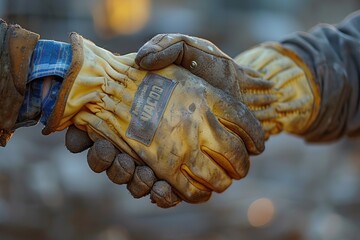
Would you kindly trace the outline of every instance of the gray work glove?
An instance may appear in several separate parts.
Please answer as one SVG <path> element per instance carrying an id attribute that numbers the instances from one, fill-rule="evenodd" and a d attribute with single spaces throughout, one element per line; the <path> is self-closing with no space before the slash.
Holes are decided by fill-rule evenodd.
<path id="1" fill-rule="evenodd" d="M 78 153 L 88 149 L 87 160 L 90 168 L 96 173 L 100 173 L 105 171 L 109 179 L 116 184 L 127 184 L 127 188 L 134 198 L 140 198 L 150 194 L 151 201 L 161 208 L 169 208 L 177 205 L 181 200 L 174 192 L 169 184 L 165 181 L 157 180 L 152 169 L 147 166 L 136 166 L 135 162 L 132 157 L 125 153 L 121 153 L 112 143 L 107 140 L 100 138 L 93 142 L 86 132 L 79 129 L 72 125 L 67 129 L 65 140 L 65 144 L 68 150 L 73 153 Z"/>

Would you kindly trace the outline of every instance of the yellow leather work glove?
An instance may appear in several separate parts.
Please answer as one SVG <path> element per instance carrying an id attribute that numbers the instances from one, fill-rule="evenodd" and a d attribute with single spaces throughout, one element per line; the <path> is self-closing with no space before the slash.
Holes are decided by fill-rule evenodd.
<path id="1" fill-rule="evenodd" d="M 130 155 L 140 163 L 144 162 L 153 169 L 157 177 L 170 183 L 180 197 L 189 202 L 196 203 L 206 201 L 210 196 L 212 191 L 222 192 L 230 185 L 233 179 L 240 179 L 247 174 L 249 166 L 249 154 L 258 154 L 264 150 L 264 133 L 259 122 L 245 106 L 237 99 L 214 87 L 182 68 L 172 65 L 164 69 L 150 73 L 139 69 L 134 60 L 135 54 L 116 56 L 74 33 L 71 37 L 73 53 L 72 65 L 64 81 L 55 106 L 43 133 L 48 134 L 54 131 L 60 131 L 73 124 L 89 133 L 96 133 L 109 140 L 122 151 Z"/>
<path id="2" fill-rule="evenodd" d="M 316 118 L 320 107 L 320 94 L 317 86 L 310 71 L 300 58 L 293 52 L 283 47 L 277 43 L 264 43 L 237 56 L 235 60 L 238 64 L 249 67 L 261 73 L 262 77 L 268 80 L 274 84 L 273 91 L 279 97 L 277 101 L 261 109 L 251 109 L 262 123 L 275 126 L 269 134 L 274 134 L 283 131 L 298 135 L 302 135 L 309 128 Z"/>
<path id="3" fill-rule="evenodd" d="M 265 46 L 260 46 L 245 52 L 233 60 L 227 55 L 221 51 L 212 43 L 203 39 L 180 34 L 160 34 L 148 41 L 138 52 L 136 59 L 137 64 L 144 69 L 151 70 L 159 69 L 174 63 L 180 65 L 215 86 L 229 93 L 244 102 L 262 124 L 267 138 L 284 130 L 291 133 L 300 134 L 305 131 L 315 119 L 320 106 L 320 97 L 311 73 L 296 55 L 288 50 L 284 49 L 278 44 L 269 44 Z"/>

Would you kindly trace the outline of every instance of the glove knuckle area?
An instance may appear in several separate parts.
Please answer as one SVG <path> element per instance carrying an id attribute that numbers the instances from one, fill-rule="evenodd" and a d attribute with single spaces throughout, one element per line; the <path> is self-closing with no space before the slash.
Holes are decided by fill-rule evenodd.
<path id="1" fill-rule="evenodd" d="M 135 63 L 139 63 L 140 58 L 141 59 L 148 54 L 151 53 L 157 52 L 174 44 L 181 41 L 181 37 L 180 39 L 177 35 L 181 35 L 179 34 L 157 34 L 144 44 L 139 50 L 135 59 Z"/>
<path id="2" fill-rule="evenodd" d="M 149 42 L 140 48 L 136 56 L 135 61 L 141 68 L 148 70 L 158 70 L 166 67 L 176 62 L 178 65 L 182 60 L 183 52 L 184 50 L 182 41 L 172 40 L 169 35 L 168 37 L 164 37 L 164 39 L 170 39 L 170 40 L 158 42 L 157 43 Z"/>
<path id="3" fill-rule="evenodd" d="M 87 133 L 88 132 L 83 131 L 79 129 L 73 125 L 71 125 L 68 129 L 65 136 L 65 145 L 68 150 L 73 153 L 78 153 L 83 151 L 87 149 L 93 145 L 93 141 L 92 141 Z"/>
<path id="4" fill-rule="evenodd" d="M 112 164 L 107 170 L 106 172 L 109 179 L 113 182 L 117 184 L 125 184 L 129 182 L 133 176 L 135 171 L 135 163 L 133 159 L 127 154 L 121 153 L 123 154 L 118 154 Z"/>
<path id="5" fill-rule="evenodd" d="M 171 45 L 156 49 L 155 48 L 151 50 L 150 49 L 140 50 L 137 56 L 137 62 L 141 68 L 148 70 L 158 70 L 166 67 L 174 63 L 177 63 L 182 61 L 182 56 L 183 48 L 182 43 L 176 43 Z"/>
<path id="6" fill-rule="evenodd" d="M 95 142 L 88 152 L 87 158 L 89 166 L 94 172 L 98 173 L 102 172 L 108 168 L 109 168 L 118 152 L 111 142 L 108 141 L 104 139 L 102 139 Z"/>
<path id="7" fill-rule="evenodd" d="M 203 52 L 199 54 L 199 57 L 202 57 L 204 53 L 209 54 L 216 57 L 228 59 L 232 59 L 230 57 L 223 52 L 214 44 L 208 40 L 202 38 L 181 34 L 177 34 L 182 36 L 178 37 L 180 40 L 185 42 L 185 44 L 194 48 L 202 51 Z"/>
<path id="8" fill-rule="evenodd" d="M 139 198 L 144 196 L 148 194 L 156 180 L 156 178 L 154 172 L 149 167 L 145 166 L 139 166 L 135 168 L 135 171 L 133 177 L 127 186 L 128 189 L 134 198 Z"/>
<path id="9" fill-rule="evenodd" d="M 151 202 L 162 208 L 168 208 L 173 207 L 180 203 L 181 202 L 181 198 L 174 192 L 170 184 L 165 181 L 156 181 L 154 185 L 151 190 L 150 196 Z"/>

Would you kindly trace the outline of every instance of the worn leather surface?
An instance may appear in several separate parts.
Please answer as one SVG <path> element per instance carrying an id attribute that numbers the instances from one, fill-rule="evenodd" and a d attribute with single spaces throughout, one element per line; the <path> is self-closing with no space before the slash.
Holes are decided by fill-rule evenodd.
<path id="1" fill-rule="evenodd" d="M 22 103 L 24 98 L 26 83 L 31 55 L 39 38 L 39 35 L 26 30 L 17 25 L 8 25 L 7 23 L 0 19 L 0 145 L 4 147 L 10 138 Z"/>
<path id="2" fill-rule="evenodd" d="M 148 71 L 139 70 L 134 60 L 135 54 L 116 56 L 86 40 L 83 40 L 83 64 L 68 93 L 65 109 L 56 130 L 61 130 L 74 123 L 78 127 L 89 132 L 95 132 L 110 140 L 120 149 L 133 157 L 139 162 L 143 162 L 153 169 L 157 177 L 170 183 L 179 195 L 188 202 L 199 202 L 206 201 L 210 196 L 212 191 L 223 192 L 231 183 L 231 179 L 240 179 L 247 174 L 249 166 L 248 154 L 258 154 L 264 150 L 264 135 L 260 124 L 245 106 L 235 98 L 218 89 L 214 88 L 198 77 L 183 69 L 173 65 L 152 73 L 177 83 L 171 94 L 152 140 L 148 142 L 127 135 L 127 131 L 136 112 L 133 102 L 137 103 L 140 86 L 145 81 Z M 149 104 L 148 96 L 152 96 L 150 91 L 149 95 L 143 95 Z"/>
<path id="3" fill-rule="evenodd" d="M 211 84 L 229 93 L 245 103 L 261 123 L 267 138 L 284 130 L 291 133 L 300 134 L 306 131 L 316 117 L 319 110 L 319 97 L 318 90 L 311 73 L 305 69 L 304 64 L 292 51 L 285 49 L 279 44 L 273 43 L 256 47 L 241 54 L 233 60 L 210 42 L 200 38 L 179 34 L 161 34 L 154 37 L 141 47 L 135 60 L 142 68 L 150 70 L 159 69 L 173 63 L 178 64 L 204 79 Z"/>
<path id="4" fill-rule="evenodd" d="M 135 60 L 140 67 L 147 70 L 156 70 L 172 64 L 176 64 L 188 70 L 192 73 L 202 78 L 213 86 L 222 90 L 237 98 L 239 102 L 245 103 L 247 107 L 254 111 L 263 113 L 264 108 L 273 102 L 277 101 L 278 97 L 273 90 L 273 83 L 262 78 L 261 74 L 249 68 L 237 64 L 234 60 L 217 48 L 214 44 L 207 40 L 191 36 L 180 34 L 158 34 L 141 47 L 138 52 Z M 263 126 L 266 134 L 267 139 L 271 130 L 276 128 L 272 122 L 266 122 Z"/>
<path id="5" fill-rule="evenodd" d="M 360 106 L 359 101 L 360 61 L 360 12 L 358 11 L 349 16 L 339 24 L 335 25 L 325 24 L 321 24 L 315 27 L 309 33 L 302 32 L 298 32 L 291 35 L 281 41 L 282 48 L 287 49 L 299 58 L 300 62 L 304 63 L 305 67 L 313 78 L 318 92 L 320 105 L 316 117 L 305 132 L 300 133 L 308 142 L 324 142 L 333 141 L 338 139 L 345 135 L 352 137 L 358 137 L 360 134 Z M 167 33 L 156 37 L 149 41 L 144 47 L 140 49 L 137 61 L 140 65 L 146 69 L 150 69 L 155 66 L 166 66 L 169 62 L 173 62 L 182 66 L 195 73 L 200 70 L 192 70 L 191 65 L 191 59 L 197 59 L 204 60 L 198 56 L 209 55 L 209 49 L 196 47 L 197 52 L 192 50 L 197 42 L 187 38 L 176 41 L 172 39 L 166 39 Z M 217 69 L 214 65 L 210 65 L 212 70 L 206 71 L 208 76 L 218 76 Z M 217 86 L 230 92 L 232 91 L 229 87 L 218 85 Z M 225 83 L 234 87 L 236 92 L 238 87 L 230 81 Z M 199 60 L 202 69 L 207 69 L 206 64 Z M 214 58 L 219 56 L 217 49 Z M 206 74 L 201 77 L 207 80 Z M 210 57 L 206 62 L 212 61 Z M 267 129 L 275 126 L 269 125 Z M 220 80 L 215 84 L 219 84 Z"/>

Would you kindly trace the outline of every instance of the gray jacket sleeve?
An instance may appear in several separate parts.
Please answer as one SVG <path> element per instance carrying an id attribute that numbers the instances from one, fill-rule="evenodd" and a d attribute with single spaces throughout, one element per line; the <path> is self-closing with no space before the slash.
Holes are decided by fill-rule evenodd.
<path id="1" fill-rule="evenodd" d="M 315 121 L 304 136 L 307 141 L 316 142 L 333 141 L 345 135 L 350 136 L 360 136 L 360 101 L 359 96 L 360 74 L 360 10 L 350 15 L 342 22 L 336 26 L 324 24 L 321 24 L 315 27 L 308 33 L 296 33 L 288 37 L 282 41 L 283 46 L 292 50 L 302 59 L 312 72 L 316 80 L 321 98 L 321 104 L 320 111 Z"/>

